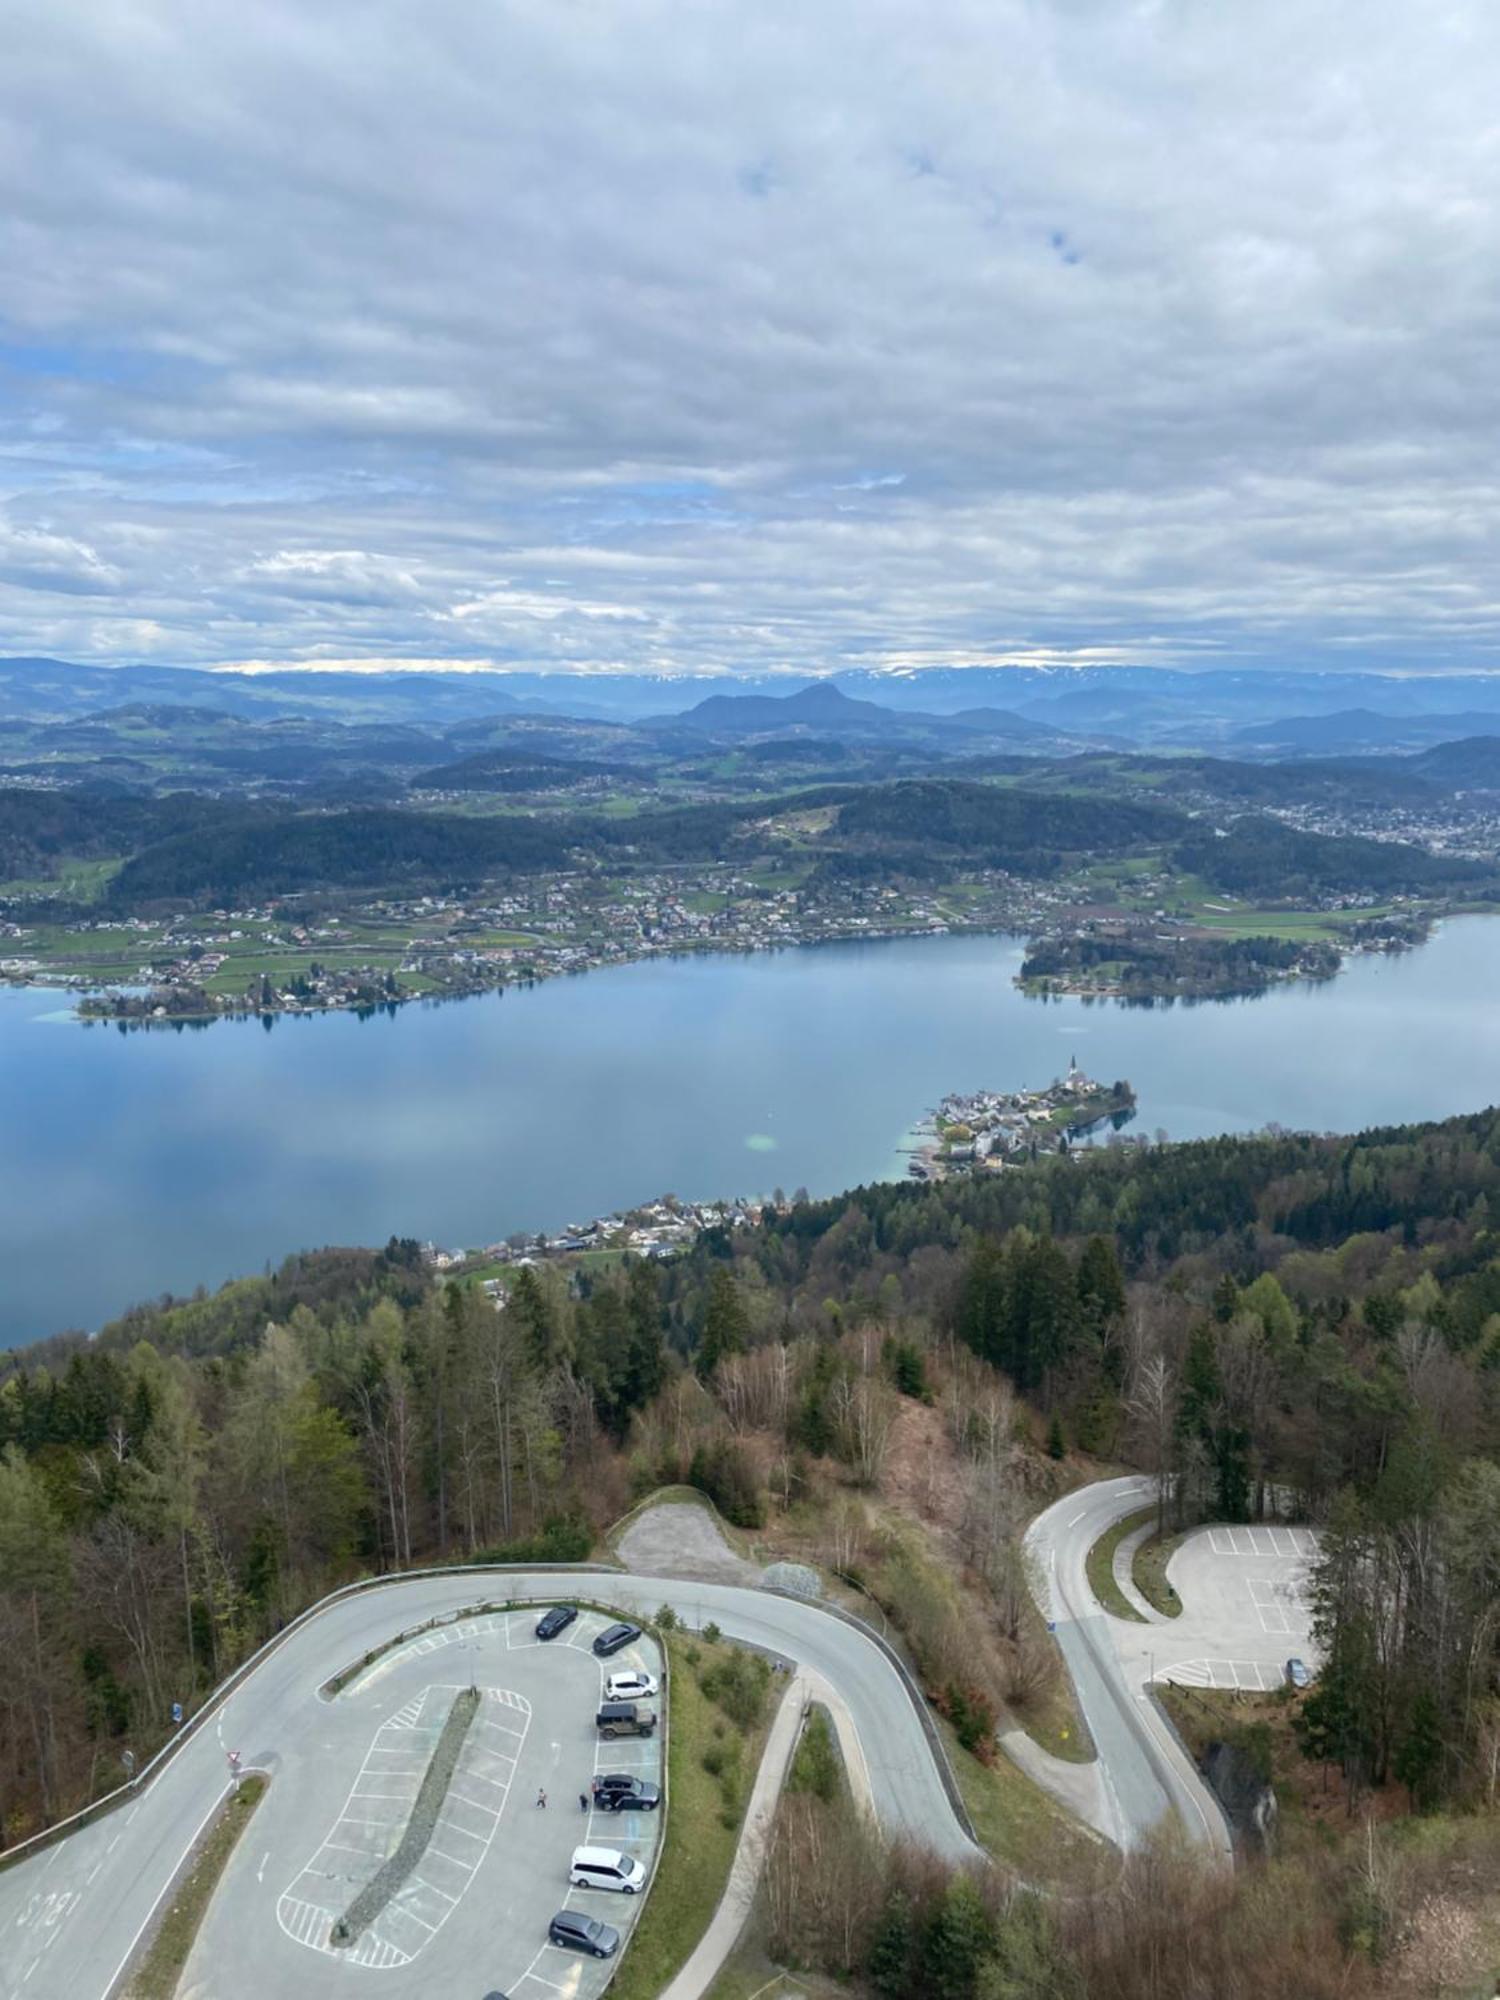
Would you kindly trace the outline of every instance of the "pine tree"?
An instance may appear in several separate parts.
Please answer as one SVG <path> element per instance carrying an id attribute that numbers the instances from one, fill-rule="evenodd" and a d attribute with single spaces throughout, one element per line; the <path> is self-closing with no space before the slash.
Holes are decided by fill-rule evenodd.
<path id="1" fill-rule="evenodd" d="M 727 1355 L 743 1352 L 748 1344 L 750 1328 L 748 1318 L 736 1284 L 728 1268 L 721 1264 L 714 1268 L 703 1324 L 696 1366 L 701 1377 L 708 1379 Z"/>

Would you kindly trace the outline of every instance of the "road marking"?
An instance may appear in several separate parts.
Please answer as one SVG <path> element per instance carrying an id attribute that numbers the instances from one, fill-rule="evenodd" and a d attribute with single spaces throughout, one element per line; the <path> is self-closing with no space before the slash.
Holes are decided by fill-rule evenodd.
<path id="1" fill-rule="evenodd" d="M 173 1885 L 179 1871 L 218 1811 L 234 1789 L 233 1783 L 226 1783 L 225 1787 L 216 1797 L 176 1862 L 112 1975 L 102 1988 L 105 1994 L 112 1993 L 144 1934 Z"/>
<path id="2" fill-rule="evenodd" d="M 330 1896 L 343 1907 L 349 1900 L 350 1867 L 332 1862 L 332 1850 L 359 1854 L 371 1875 L 397 1843 L 420 1789 L 420 1770 L 413 1769 L 409 1791 L 361 1790 L 376 1778 L 387 1785 L 405 1775 L 377 1762 L 396 1748 L 426 1771 L 422 1748 L 381 1742 L 382 1735 L 397 1729 L 431 1748 L 436 1744 L 459 1687 L 431 1683 L 413 1713 L 410 1703 L 376 1730 L 341 1810 L 324 1840 L 277 1900 L 277 1918 L 282 1931 L 296 1942 L 334 1956 L 329 1939 L 337 1913 L 324 1906 Z M 383 1927 L 400 1934 L 407 1921 L 432 1937 L 469 1887 L 494 1838 L 509 1793 L 510 1773 L 501 1778 L 474 1767 L 478 1760 L 514 1767 L 514 1761 L 473 1740 L 492 1702 L 523 1717 L 522 1743 L 530 1720 L 530 1706 L 512 1691 L 481 1689 L 482 1702 L 463 1749 L 461 1790 L 456 1772 L 434 1826 L 426 1852 L 441 1856 L 460 1876 L 455 1896 L 415 1873 L 407 1886 L 432 1891 L 447 1902 L 434 1924 L 416 1912 L 403 1888 L 352 1946 L 336 1952 L 339 1959 L 374 1970 L 408 1965 L 426 1940 L 399 1946 Z M 356 1802 L 363 1807 L 386 1802 L 402 1810 L 382 1819 L 359 1819 L 351 1811 Z M 384 1843 L 367 1847 L 353 1846 L 338 1837 L 346 1830 L 360 1829 Z M 459 1823 L 456 1813 L 484 1814 L 489 1824 L 482 1835 Z M 451 1851 L 461 1839 L 474 1845 L 473 1857 L 465 1861 Z M 476 1792 L 494 1797 L 499 1804 L 487 1806 Z"/>
<path id="3" fill-rule="evenodd" d="M 257 1874 L 257 1882 L 263 1882 L 266 1868 L 268 1862 L 270 1857 L 270 1849 L 263 1856 Z"/>
<path id="4" fill-rule="evenodd" d="M 1088 1510 L 1086 1508 L 1081 1510 L 1069 1519 L 1065 1525 L 1070 1528 L 1077 1525 L 1077 1523 L 1083 1520 Z"/>

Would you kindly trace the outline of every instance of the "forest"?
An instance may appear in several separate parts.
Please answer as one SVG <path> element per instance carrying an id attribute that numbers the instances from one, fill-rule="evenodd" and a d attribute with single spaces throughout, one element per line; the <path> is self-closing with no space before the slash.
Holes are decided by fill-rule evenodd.
<path id="1" fill-rule="evenodd" d="M 91 1340 L 65 1335 L 6 1358 L 0 1398 L 0 1822 L 7 1843 L 117 1782 L 121 1749 L 147 1752 L 165 1736 L 171 1702 L 192 1704 L 269 1633 L 335 1583 L 428 1561 L 577 1559 L 639 1495 L 683 1481 L 708 1494 L 726 1518 L 851 1576 L 896 1626 L 932 1701 L 980 1756 L 1004 1717 L 1026 1721 L 1056 1693 L 1057 1663 L 1031 1609 L 1018 1538 L 1028 1516 L 1068 1483 L 1125 1462 L 1158 1475 L 1169 1523 L 1253 1518 L 1272 1502 L 1326 1525 L 1316 1616 L 1328 1667 L 1296 1718 L 1306 1755 L 1337 1775 L 1347 1801 L 1392 1800 L 1457 1843 L 1496 1806 L 1500 1757 L 1500 1114 L 1332 1139 L 1285 1134 L 1164 1146 L 1126 1142 L 964 1183 L 870 1186 L 829 1202 L 776 1199 L 757 1226 L 704 1234 L 684 1257 L 593 1272 L 521 1267 L 504 1304 L 431 1272 L 414 1244 L 310 1252 L 211 1294 L 136 1306 Z M 969 1968 L 934 1990 L 966 1994 L 1275 1992 L 1271 1985 L 1151 1985 L 1129 1968 L 1146 1948 L 1139 1911 L 1121 1937 L 895 1856 L 887 1895 L 844 1914 L 839 1949 L 790 1876 L 780 1921 L 787 1950 L 899 1995 L 956 1925 Z M 892 1498 L 896 1440 L 918 1434 L 962 1561 L 944 1573 Z M 1319 1864 L 1330 1887 L 1321 1923 L 1347 1962 L 1370 1952 L 1336 1914 L 1361 1893 L 1356 1851 L 1335 1846 Z M 829 1841 L 836 1800 L 789 1806 L 784 1841 Z M 1265 1916 L 1253 1870 L 1215 1922 L 1241 1939 Z M 1036 1955 L 1054 1984 L 986 1985 L 1007 1953 Z"/>

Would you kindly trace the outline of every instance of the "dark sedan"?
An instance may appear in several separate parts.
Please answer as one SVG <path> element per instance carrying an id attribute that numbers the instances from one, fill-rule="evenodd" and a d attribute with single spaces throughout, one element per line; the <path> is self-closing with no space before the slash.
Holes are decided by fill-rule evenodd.
<path id="1" fill-rule="evenodd" d="M 608 1627 L 594 1639 L 592 1649 L 595 1655 L 601 1658 L 611 1656 L 641 1637 L 641 1627 L 627 1622 L 619 1622 Z"/>
<path id="2" fill-rule="evenodd" d="M 535 1627 L 535 1635 L 538 1640 L 545 1641 L 553 1639 L 576 1620 L 578 1614 L 575 1606 L 556 1606 L 546 1611 Z"/>

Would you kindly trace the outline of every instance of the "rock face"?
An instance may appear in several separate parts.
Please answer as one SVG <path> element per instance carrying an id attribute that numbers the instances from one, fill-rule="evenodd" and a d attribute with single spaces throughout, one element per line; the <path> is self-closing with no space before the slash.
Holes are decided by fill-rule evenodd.
<path id="1" fill-rule="evenodd" d="M 1224 1810 L 1236 1835 L 1261 1852 L 1269 1855 L 1274 1847 L 1278 1816 L 1277 1797 L 1258 1760 L 1234 1743 L 1216 1742 L 1209 1746 L 1202 1760 L 1203 1774 Z"/>

